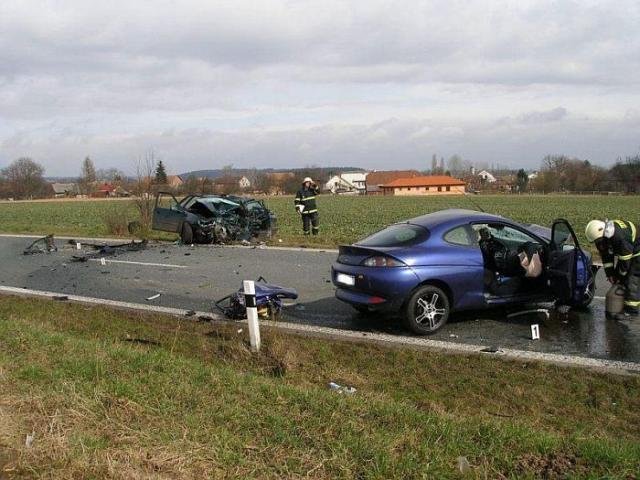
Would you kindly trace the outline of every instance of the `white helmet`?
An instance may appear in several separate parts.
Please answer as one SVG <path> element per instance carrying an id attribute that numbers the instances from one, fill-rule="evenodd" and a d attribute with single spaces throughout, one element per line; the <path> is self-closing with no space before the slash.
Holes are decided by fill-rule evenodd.
<path id="1" fill-rule="evenodd" d="M 605 234 L 605 227 L 606 225 L 604 221 L 598 220 L 591 220 L 587 225 L 585 231 L 586 238 L 590 242 L 594 242 L 598 239 L 603 237 Z"/>
<path id="2" fill-rule="evenodd" d="M 311 177 L 305 177 L 302 183 L 307 183 L 305 182 L 313 183 L 313 179 L 312 181 Z"/>

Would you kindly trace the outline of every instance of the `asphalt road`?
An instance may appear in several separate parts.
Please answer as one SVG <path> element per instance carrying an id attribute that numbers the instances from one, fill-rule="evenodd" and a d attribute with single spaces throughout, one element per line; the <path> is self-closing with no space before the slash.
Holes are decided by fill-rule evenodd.
<path id="1" fill-rule="evenodd" d="M 26 256 L 21 253 L 31 240 L 23 238 L 0 237 L 0 285 L 125 301 L 204 311 L 212 311 L 212 302 L 239 289 L 243 280 L 265 277 L 269 282 L 298 289 L 299 299 L 295 304 L 285 307 L 286 321 L 339 328 L 409 335 L 400 325 L 399 319 L 388 315 L 362 315 L 335 299 L 330 277 L 330 267 L 335 258 L 335 252 L 328 251 L 206 246 L 152 245 L 141 251 L 121 253 L 107 257 L 105 267 L 98 260 L 82 263 L 72 261 L 72 256 L 93 251 L 86 247 L 81 251 L 57 238 L 58 252 Z M 552 353 L 570 354 L 606 359 L 640 362 L 640 322 L 624 322 L 608 321 L 604 319 L 604 301 L 595 299 L 589 311 L 566 313 L 552 312 L 550 318 L 535 313 L 508 319 L 504 310 L 469 312 L 452 316 L 448 324 L 430 338 L 437 340 Z M 601 272 L 597 279 L 597 296 L 603 297 L 609 287 Z M 540 323 L 541 340 L 530 340 L 531 323 Z M 161 293 L 158 299 L 147 302 L 146 298 Z"/>

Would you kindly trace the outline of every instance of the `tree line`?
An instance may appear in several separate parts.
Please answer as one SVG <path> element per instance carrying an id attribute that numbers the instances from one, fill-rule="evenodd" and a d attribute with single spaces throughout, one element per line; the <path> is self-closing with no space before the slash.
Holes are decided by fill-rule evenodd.
<path id="1" fill-rule="evenodd" d="M 631 156 L 618 160 L 612 167 L 608 169 L 592 164 L 587 160 L 582 160 L 561 155 L 549 155 L 544 158 L 542 167 L 536 178 L 531 181 L 530 190 L 537 192 L 607 192 L 640 193 L 640 155 Z"/>
<path id="2" fill-rule="evenodd" d="M 640 193 L 640 154 L 619 159 L 612 167 L 606 168 L 593 164 L 588 161 L 561 155 L 547 155 L 536 178 L 532 178 L 522 169 L 510 172 L 511 191 L 548 193 L 559 192 L 609 192 Z M 0 198 L 26 199 L 51 197 L 53 193 L 51 186 L 44 178 L 45 168 L 31 158 L 21 157 L 0 171 Z M 314 179 L 318 184 L 322 183 L 334 173 L 331 168 L 310 167 L 292 170 L 290 174 L 276 180 L 273 174 L 254 169 L 251 175 L 252 191 L 269 193 L 275 191 L 290 194 L 297 191 L 303 178 L 308 176 Z M 80 175 L 77 179 L 78 194 L 91 195 L 99 182 L 105 182 L 125 187 L 136 193 L 136 186 L 142 179 L 139 171 L 137 179 L 131 179 L 118 169 L 96 169 L 92 160 L 87 156 L 81 164 Z M 152 162 L 147 167 L 144 177 L 149 184 L 157 187 L 166 185 L 168 179 L 164 163 L 152 156 Z M 214 179 L 189 177 L 179 190 L 185 193 L 214 193 Z M 460 174 L 459 169 L 464 168 L 465 162 L 457 155 L 448 160 L 446 172 L 443 157 L 438 161 L 434 155 L 432 159 L 432 170 L 424 173 L 440 174 L 445 173 Z M 232 166 L 227 166 L 225 170 L 230 177 L 233 173 Z M 237 193 L 238 189 L 230 187 L 225 193 Z"/>

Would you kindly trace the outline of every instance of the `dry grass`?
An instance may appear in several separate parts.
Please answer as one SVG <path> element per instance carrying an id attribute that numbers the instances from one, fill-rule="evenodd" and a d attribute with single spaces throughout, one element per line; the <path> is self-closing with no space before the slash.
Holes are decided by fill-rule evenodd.
<path id="1" fill-rule="evenodd" d="M 588 371 L 474 356 L 460 356 L 383 348 L 378 346 L 325 341 L 264 331 L 264 351 L 252 355 L 246 342 L 246 327 L 236 324 L 219 325 L 44 301 L 0 296 L 0 478 L 424 478 L 457 478 L 456 459 L 460 454 L 468 457 L 474 478 L 579 478 L 586 477 L 631 478 L 640 468 L 640 379 L 632 376 L 609 376 Z M 326 388 L 330 380 L 358 388 L 354 396 L 342 396 Z M 32 448 L 24 447 L 26 433 L 36 432 Z"/>

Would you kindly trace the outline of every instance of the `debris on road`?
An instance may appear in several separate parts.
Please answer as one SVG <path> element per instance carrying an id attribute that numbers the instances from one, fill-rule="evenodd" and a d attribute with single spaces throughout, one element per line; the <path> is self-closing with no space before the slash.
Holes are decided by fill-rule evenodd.
<path id="1" fill-rule="evenodd" d="M 536 309 L 532 309 L 511 313 L 507 315 L 507 318 L 513 318 L 519 316 L 526 315 L 534 313 L 539 313 L 544 315 L 545 316 L 545 320 L 548 320 L 550 316 L 549 311 L 548 309 L 542 308 L 538 308 Z"/>
<path id="2" fill-rule="evenodd" d="M 26 435 L 25 444 L 25 445 L 27 448 L 31 448 L 33 444 L 35 436 L 35 432 L 33 430 L 31 433 Z"/>
<path id="3" fill-rule="evenodd" d="M 64 295 L 55 295 L 57 296 L 53 296 L 52 298 L 57 301 L 66 301 L 68 300 L 68 296 Z"/>
<path id="4" fill-rule="evenodd" d="M 334 382 L 329 382 L 328 387 L 332 390 L 336 391 L 339 393 L 349 394 L 353 394 L 357 391 L 354 387 L 348 386 L 342 386 Z"/>
<path id="5" fill-rule="evenodd" d="M 159 293 L 156 294 L 146 298 L 147 301 L 151 301 L 156 299 L 160 297 L 162 295 Z"/>
<path id="6" fill-rule="evenodd" d="M 101 264 L 103 256 L 113 256 L 125 252 L 138 251 L 146 249 L 148 245 L 148 240 L 136 241 L 135 240 L 130 242 L 112 245 L 88 243 L 84 245 L 93 249 L 93 251 L 79 255 L 72 255 L 72 261 L 79 262 L 85 262 L 92 258 L 101 258 Z M 69 244 L 76 244 L 75 240 L 69 240 Z"/>
<path id="7" fill-rule="evenodd" d="M 196 315 L 196 312 L 193 310 L 188 310 L 185 314 L 186 317 L 191 317 Z"/>
<path id="8" fill-rule="evenodd" d="M 480 352 L 487 353 L 500 353 L 501 351 L 498 347 L 494 346 L 489 346 L 491 347 L 487 347 L 480 350 Z"/>
<path id="9" fill-rule="evenodd" d="M 50 253 L 58 250 L 54 240 L 54 236 L 55 235 L 51 234 L 44 237 L 42 237 L 34 241 L 28 246 L 23 250 L 23 255 L 30 255 L 44 253 Z"/>
<path id="10" fill-rule="evenodd" d="M 266 279 L 260 277 L 255 281 L 256 299 L 256 304 L 260 318 L 271 319 L 277 318 L 282 309 L 282 299 L 297 299 L 298 295 L 297 290 L 267 283 Z M 246 319 L 246 310 L 243 286 L 241 285 L 240 289 L 232 294 L 222 298 L 214 303 L 214 307 L 220 310 L 227 318 L 234 319 Z"/>

